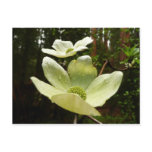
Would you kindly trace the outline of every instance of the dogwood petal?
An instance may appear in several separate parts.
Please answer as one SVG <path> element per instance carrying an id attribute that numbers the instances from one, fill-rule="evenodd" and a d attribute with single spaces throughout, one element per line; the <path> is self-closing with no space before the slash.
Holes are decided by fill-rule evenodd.
<path id="1" fill-rule="evenodd" d="M 80 46 L 75 49 L 73 50 L 77 52 L 87 50 L 85 49 L 89 49 L 88 48 L 84 46 Z"/>
<path id="2" fill-rule="evenodd" d="M 65 57 L 67 57 L 75 55 L 77 53 L 75 51 L 71 51 L 71 52 L 66 53 Z"/>
<path id="3" fill-rule="evenodd" d="M 116 93 L 121 83 L 123 75 L 123 73 L 119 71 L 116 71 L 110 74 L 104 74 L 99 76 L 93 81 L 92 82 L 89 86 L 86 91 L 87 95 L 87 97 L 86 102 L 90 104 L 91 106 L 95 107 L 104 105 L 106 101 L 107 100 Z"/>
<path id="4" fill-rule="evenodd" d="M 51 99 L 52 96 L 59 94 L 64 93 L 64 92 L 58 89 L 57 89 L 54 87 L 42 81 L 35 77 L 31 77 L 31 79 L 38 91 L 42 94 L 50 99 Z"/>
<path id="5" fill-rule="evenodd" d="M 87 115 L 99 116 L 101 115 L 95 108 L 91 106 L 83 100 L 77 95 L 72 93 L 64 93 L 66 94 L 61 94 L 53 96 L 51 100 L 53 100 L 51 101 L 64 109 L 66 109 L 67 110 L 78 114 Z"/>
<path id="6" fill-rule="evenodd" d="M 65 55 L 64 51 L 62 54 L 62 52 L 58 52 L 52 49 L 47 49 L 43 48 L 42 51 L 44 53 L 58 57 L 59 56 Z"/>
<path id="7" fill-rule="evenodd" d="M 60 51 L 56 51 L 52 49 L 47 49 L 43 48 L 42 51 L 42 52 L 50 55 L 55 56 L 59 58 L 64 58 L 75 55 L 77 53 L 73 51 L 67 53 L 65 52 L 60 52 L 62 51 L 58 52 Z"/>
<path id="8" fill-rule="evenodd" d="M 90 83 L 94 80 L 97 75 L 97 71 L 95 67 L 93 67 L 92 62 L 92 60 L 90 56 L 87 55 L 79 57 L 77 60 L 75 60 L 71 61 L 69 65 L 68 66 L 68 72 L 71 80 L 72 86 L 78 86 L 84 88 L 82 89 L 86 89 Z"/>
<path id="9" fill-rule="evenodd" d="M 56 51 L 66 52 L 68 49 L 73 48 L 73 45 L 71 41 L 63 41 L 58 39 L 56 40 L 55 40 L 52 46 Z"/>
<path id="10" fill-rule="evenodd" d="M 86 46 L 91 43 L 93 42 L 92 38 L 88 37 L 87 37 L 83 38 L 83 39 L 76 42 L 74 46 L 74 49 L 78 48 L 80 46 Z"/>
<path id="11" fill-rule="evenodd" d="M 43 60 L 42 65 L 44 73 L 45 76 L 50 83 L 57 88 L 63 90 L 67 90 L 70 86 L 70 80 L 68 75 L 66 71 L 54 60 L 48 57 L 44 57 Z"/>

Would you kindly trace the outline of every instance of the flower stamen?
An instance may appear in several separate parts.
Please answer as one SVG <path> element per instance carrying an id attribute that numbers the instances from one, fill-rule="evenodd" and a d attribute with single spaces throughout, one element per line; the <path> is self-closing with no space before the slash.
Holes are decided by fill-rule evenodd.
<path id="1" fill-rule="evenodd" d="M 70 48 L 66 50 L 66 53 L 68 53 L 74 50 L 73 48 Z"/>
<path id="2" fill-rule="evenodd" d="M 80 87 L 76 86 L 72 87 L 66 92 L 71 93 L 73 93 L 78 94 L 84 101 L 86 98 L 86 93 L 84 89 Z"/>

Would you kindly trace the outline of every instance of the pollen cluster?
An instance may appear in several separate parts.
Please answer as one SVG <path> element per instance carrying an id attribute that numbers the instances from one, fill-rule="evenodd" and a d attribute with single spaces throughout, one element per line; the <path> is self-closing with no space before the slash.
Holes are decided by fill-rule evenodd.
<path id="1" fill-rule="evenodd" d="M 80 87 L 76 86 L 75 87 L 71 87 L 67 92 L 69 93 L 73 93 L 78 94 L 84 101 L 86 98 L 86 93 L 84 89 Z"/>
<path id="2" fill-rule="evenodd" d="M 74 48 L 70 48 L 66 50 L 66 53 L 68 53 L 74 50 L 72 49 Z"/>

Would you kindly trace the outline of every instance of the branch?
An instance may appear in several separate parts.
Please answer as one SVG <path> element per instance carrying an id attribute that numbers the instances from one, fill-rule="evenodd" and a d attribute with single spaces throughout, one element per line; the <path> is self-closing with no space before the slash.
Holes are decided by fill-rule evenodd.
<path id="1" fill-rule="evenodd" d="M 99 75 L 101 75 L 102 74 L 104 69 L 108 62 L 108 60 L 106 60 L 100 71 Z"/>
<path id="2" fill-rule="evenodd" d="M 85 116 L 91 119 L 93 121 L 98 124 L 102 124 L 102 122 L 98 121 L 98 120 L 91 116 Z"/>

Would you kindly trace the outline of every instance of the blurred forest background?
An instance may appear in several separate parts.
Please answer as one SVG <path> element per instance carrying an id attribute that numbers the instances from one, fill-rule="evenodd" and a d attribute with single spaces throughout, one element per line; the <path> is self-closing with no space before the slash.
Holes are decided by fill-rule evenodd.
<path id="1" fill-rule="evenodd" d="M 44 76 L 42 69 L 41 64 L 43 57 L 50 56 L 41 52 L 41 48 L 50 48 L 55 40 L 55 39 L 59 39 L 71 41 L 74 43 L 79 40 L 87 36 L 91 36 L 94 40 L 93 43 L 88 46 L 89 50 L 78 52 L 76 56 L 69 57 L 64 59 L 59 59 L 55 57 L 51 56 L 54 59 L 60 64 L 66 68 L 68 64 L 71 60 L 76 58 L 81 55 L 90 54 L 88 55 L 92 56 L 94 67 L 95 65 L 99 73 L 101 69 L 105 62 L 106 65 L 103 73 L 108 73 L 117 70 L 123 71 L 124 75 L 122 83 L 117 93 L 110 99 L 106 103 L 103 107 L 99 107 L 98 109 L 101 113 L 103 117 L 95 117 L 103 123 L 122 123 L 126 124 L 131 123 L 140 123 L 139 92 L 139 54 L 138 49 L 140 46 L 139 32 L 139 28 L 13 28 L 13 123 L 56 123 L 54 124 L 63 123 L 73 123 L 74 113 L 69 112 L 61 108 L 50 102 L 50 100 L 40 94 L 31 82 L 30 77 L 35 76 L 44 81 L 47 82 Z M 84 116 L 78 116 L 78 123 L 95 123 L 88 118 Z"/>

